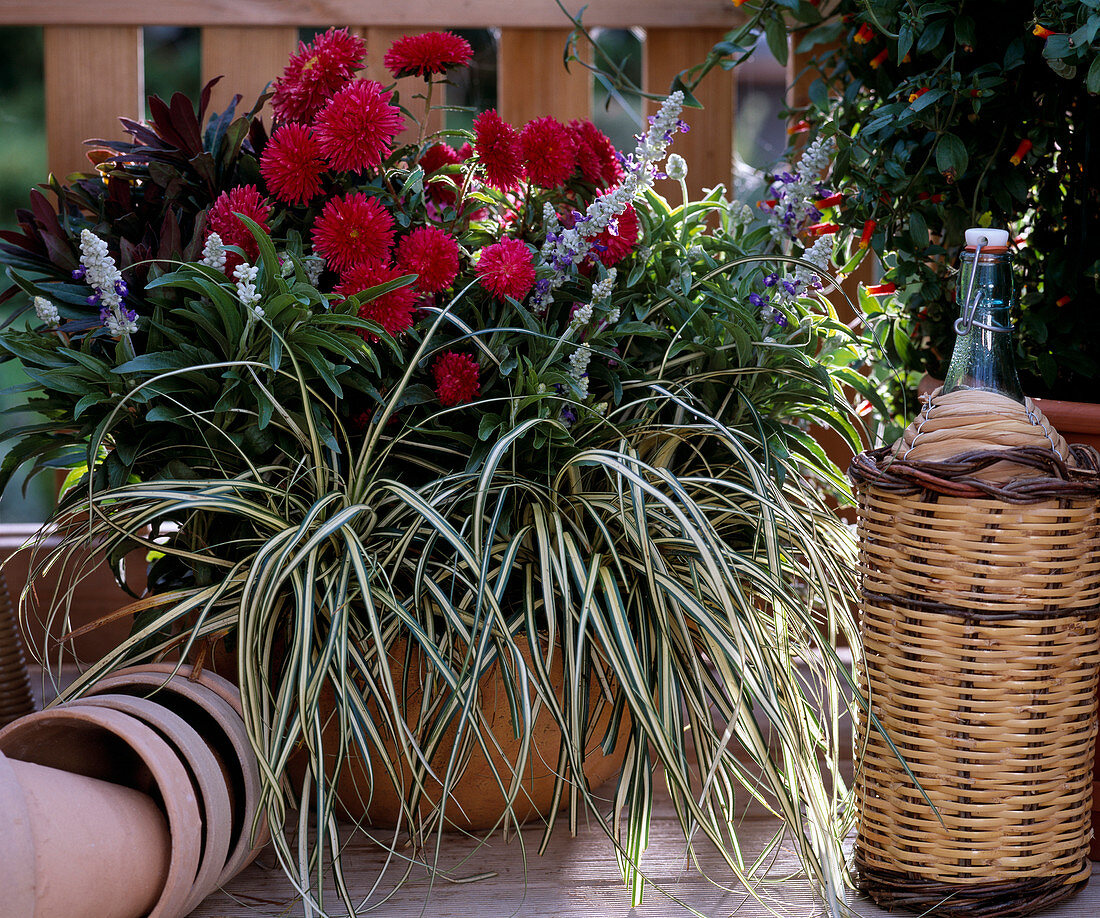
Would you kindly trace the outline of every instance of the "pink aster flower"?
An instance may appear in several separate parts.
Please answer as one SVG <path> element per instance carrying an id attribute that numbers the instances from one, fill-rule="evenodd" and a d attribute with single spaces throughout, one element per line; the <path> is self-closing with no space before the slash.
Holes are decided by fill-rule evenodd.
<path id="1" fill-rule="evenodd" d="M 535 282 L 536 274 L 531 253 L 527 246 L 518 239 L 505 238 L 496 243 L 483 248 L 476 270 L 481 285 L 499 299 L 509 297 L 520 299 L 530 292 Z"/>
<path id="2" fill-rule="evenodd" d="M 345 29 L 330 29 L 308 44 L 300 42 L 298 53 L 292 56 L 281 78 L 275 80 L 272 107 L 281 121 L 309 122 L 325 104 L 329 98 L 350 80 L 361 66 L 366 53 L 365 42 Z"/>
<path id="3" fill-rule="evenodd" d="M 390 336 L 397 337 L 406 332 L 412 327 L 416 303 L 416 295 L 411 284 L 393 290 L 360 305 L 358 312 L 359 317 L 379 324 Z M 389 282 L 409 272 L 381 263 L 369 264 L 358 264 L 344 273 L 334 292 L 346 298 L 375 286 Z M 362 330 L 361 335 L 368 340 L 377 341 L 379 337 Z"/>
<path id="4" fill-rule="evenodd" d="M 426 226 L 415 229 L 399 241 L 395 262 L 404 273 L 414 273 L 419 275 L 416 285 L 417 290 L 425 294 L 440 293 L 453 282 L 459 271 L 459 251 L 457 242 L 453 236 L 438 227 Z"/>
<path id="5" fill-rule="evenodd" d="M 344 197 L 333 198 L 327 202 L 321 214 L 314 223 L 312 233 L 313 248 L 335 269 L 343 273 L 357 264 L 387 262 L 394 239 L 394 225 L 392 216 L 377 200 L 361 192 L 353 192 Z"/>
<path id="6" fill-rule="evenodd" d="M 514 188 L 524 177 L 523 163 L 518 134 L 495 110 L 486 110 L 474 120 L 475 148 L 489 185 L 504 191 Z"/>
<path id="7" fill-rule="evenodd" d="M 270 218 L 271 207 L 254 185 L 243 185 L 223 192 L 215 201 L 207 213 L 206 236 L 213 232 L 218 234 L 223 244 L 237 246 L 244 251 L 249 262 L 254 263 L 259 255 L 258 245 L 250 230 L 235 214 L 242 213 L 257 223 L 266 232 L 270 232 L 266 221 Z M 242 263 L 241 257 L 233 252 L 228 252 L 225 268 L 227 276 L 231 276 L 233 269 Z"/>
<path id="8" fill-rule="evenodd" d="M 586 120 L 572 120 L 569 126 L 574 136 L 576 153 L 576 166 L 584 180 L 598 186 L 608 187 L 616 183 L 622 178 L 623 174 L 618 154 L 610 139 L 591 122 Z"/>
<path id="9" fill-rule="evenodd" d="M 401 37 L 393 43 L 384 58 L 384 64 L 396 78 L 411 76 L 428 77 L 432 74 L 443 73 L 450 69 L 468 64 L 472 57 L 472 48 L 466 40 L 448 30 Z"/>
<path id="10" fill-rule="evenodd" d="M 314 121 L 315 132 L 324 156 L 334 170 L 355 172 L 378 168 L 383 157 L 390 153 L 394 137 L 404 128 L 404 119 L 399 108 L 390 104 L 392 93 L 385 91 L 381 84 L 372 80 L 357 80 L 349 83 L 332 97 Z"/>
<path id="11" fill-rule="evenodd" d="M 279 200 L 292 204 L 305 204 L 322 192 L 322 185 L 320 177 L 326 170 L 319 144 L 311 129 L 303 124 L 289 122 L 279 127 L 265 146 L 261 155 L 260 171 L 269 189 Z"/>
<path id="12" fill-rule="evenodd" d="M 449 165 L 456 165 L 462 161 L 457 151 L 445 143 L 431 145 L 424 151 L 419 160 L 419 163 L 429 181 L 433 173 Z M 425 193 L 432 202 L 440 206 L 454 204 L 457 196 L 456 190 L 447 182 L 442 180 L 425 182 Z"/>
<path id="13" fill-rule="evenodd" d="M 479 364 L 466 354 L 452 351 L 447 351 L 436 360 L 432 368 L 437 397 L 443 406 L 449 407 L 469 402 L 478 396 L 480 389 Z"/>
<path id="14" fill-rule="evenodd" d="M 575 138 L 567 127 L 550 116 L 529 120 L 520 133 L 519 143 L 524 169 L 529 180 L 537 186 L 550 189 L 562 186 L 572 174 L 576 161 Z"/>

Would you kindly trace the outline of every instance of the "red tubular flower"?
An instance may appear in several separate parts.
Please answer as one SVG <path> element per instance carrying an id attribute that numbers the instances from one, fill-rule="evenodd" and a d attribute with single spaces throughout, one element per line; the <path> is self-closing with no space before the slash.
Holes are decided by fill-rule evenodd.
<path id="1" fill-rule="evenodd" d="M 1064 295 L 1057 300 L 1056 301 L 1056 306 L 1063 307 L 1067 305 L 1072 301 L 1072 297 L 1068 295 Z"/>
<path id="2" fill-rule="evenodd" d="M 832 234 L 838 232 L 840 228 L 838 224 L 834 223 L 819 223 L 806 227 L 801 234 L 813 237 L 818 237 L 824 235 Z"/>
<path id="3" fill-rule="evenodd" d="M 889 49 L 883 49 L 869 61 L 869 66 L 873 69 L 878 69 L 882 64 L 886 62 L 889 56 Z"/>
<path id="4" fill-rule="evenodd" d="M 389 154 L 394 138 L 404 127 L 404 119 L 398 107 L 389 104 L 392 94 L 384 90 L 381 84 L 372 80 L 357 80 L 348 84 L 331 99 L 317 117 L 314 123 L 315 132 L 323 154 L 333 169 L 344 171 L 359 171 L 378 168 L 383 157 Z"/>
<path id="5" fill-rule="evenodd" d="M 459 251 L 457 242 L 454 237 L 438 227 L 427 226 L 415 229 L 399 241 L 395 261 L 403 273 L 413 273 L 419 275 L 416 285 L 417 291 L 429 294 L 441 292 L 453 282 L 459 271 Z"/>
<path id="6" fill-rule="evenodd" d="M 380 325 L 390 336 L 397 337 L 406 332 L 412 327 L 416 303 L 416 294 L 411 284 L 395 289 L 360 305 L 358 312 L 359 317 Z M 334 292 L 345 297 L 349 297 L 364 290 L 396 279 L 410 272 L 381 263 L 369 264 L 359 264 L 344 273 Z M 361 329 L 360 335 L 370 341 L 379 341 L 378 336 Z"/>
<path id="7" fill-rule="evenodd" d="M 1053 30 L 1048 29 L 1037 23 L 1032 30 L 1032 34 L 1045 40 L 1056 34 Z"/>
<path id="8" fill-rule="evenodd" d="M 527 295 L 535 284 L 536 274 L 531 253 L 527 246 L 519 240 L 506 237 L 483 249 L 476 270 L 481 286 L 499 299 L 509 297 L 520 299 Z"/>
<path id="9" fill-rule="evenodd" d="M 212 232 L 216 232 L 224 245 L 234 245 L 242 249 L 250 263 L 255 263 L 259 253 L 258 245 L 250 230 L 235 214 L 242 213 L 257 223 L 265 232 L 269 232 L 268 221 L 272 209 L 253 184 L 236 187 L 219 195 L 207 213 L 207 237 Z M 242 258 L 233 252 L 227 252 L 225 269 L 227 276 L 232 276 L 233 269 L 242 263 Z"/>
<path id="10" fill-rule="evenodd" d="M 895 293 L 897 288 L 893 281 L 879 285 L 867 286 L 865 289 L 868 295 L 873 296 L 889 295 Z"/>
<path id="11" fill-rule="evenodd" d="M 762 208 L 774 208 L 778 203 L 778 199 L 766 199 L 758 202 L 758 206 Z"/>
<path id="12" fill-rule="evenodd" d="M 909 95 L 908 100 L 910 104 L 914 102 L 926 93 L 930 91 L 930 87 L 922 87 Z"/>
<path id="13" fill-rule="evenodd" d="M 469 402 L 478 396 L 480 389 L 479 364 L 466 354 L 451 351 L 447 351 L 436 360 L 432 368 L 437 397 L 443 406 L 449 407 Z"/>
<path id="14" fill-rule="evenodd" d="M 836 193 L 821 199 L 815 202 L 815 207 L 820 210 L 831 208 L 837 206 L 842 202 L 844 195 L 841 193 Z"/>
<path id="15" fill-rule="evenodd" d="M 853 41 L 857 44 L 868 44 L 874 37 L 874 32 L 869 24 L 863 23 L 855 34 Z"/>
<path id="16" fill-rule="evenodd" d="M 570 122 L 569 128 L 573 136 L 576 156 L 576 166 L 584 180 L 598 186 L 607 187 L 619 181 L 623 174 L 616 150 L 608 137 L 591 122 L 584 120 L 574 120 Z"/>
<path id="17" fill-rule="evenodd" d="M 272 105 L 277 117 L 283 121 L 310 122 L 331 96 L 350 80 L 361 66 L 366 53 L 365 42 L 345 29 L 330 29 L 309 43 L 299 43 L 298 53 L 292 56 L 281 78 L 275 80 Z"/>
<path id="18" fill-rule="evenodd" d="M 1010 158 L 1010 162 L 1014 165 L 1019 165 L 1028 152 L 1032 149 L 1033 144 L 1031 140 L 1026 138 L 1020 141 L 1014 153 Z"/>
<path id="19" fill-rule="evenodd" d="M 574 136 L 567 127 L 552 117 L 546 116 L 529 121 L 519 134 L 519 145 L 525 171 L 528 178 L 534 185 L 548 189 L 561 187 L 573 173 L 576 162 L 576 142 Z"/>
<path id="20" fill-rule="evenodd" d="M 523 179 L 524 170 L 518 132 L 491 109 L 479 114 L 474 122 L 475 148 L 484 171 L 486 183 L 505 192 L 512 189 Z"/>
<path id="21" fill-rule="evenodd" d="M 313 246 L 317 253 L 323 256 L 334 269 L 344 272 L 358 264 L 386 262 L 394 240 L 394 225 L 392 215 L 374 198 L 368 198 L 363 192 L 353 192 L 342 198 L 333 198 L 327 202 L 321 214 L 314 223 L 312 233 Z"/>
<path id="22" fill-rule="evenodd" d="M 465 39 L 449 31 L 442 31 L 402 37 L 394 42 L 384 56 L 383 63 L 395 78 L 410 76 L 429 77 L 469 63 L 473 53 L 471 46 Z"/>
<path id="23" fill-rule="evenodd" d="M 788 135 L 791 135 L 808 132 L 810 129 L 810 125 L 808 121 L 804 120 L 800 120 L 787 127 L 787 131 Z"/>
<path id="24" fill-rule="evenodd" d="M 861 249 L 865 249 L 869 244 L 877 225 L 877 221 L 873 220 L 867 220 L 864 225 L 858 246 Z"/>
<path id="25" fill-rule="evenodd" d="M 940 193 L 931 194 L 925 191 L 921 191 L 917 196 L 918 200 L 928 200 L 934 204 L 940 204 L 943 200 L 943 195 Z"/>
<path id="26" fill-rule="evenodd" d="M 261 158 L 260 171 L 269 189 L 279 200 L 292 204 L 305 204 L 322 191 L 321 176 L 326 170 L 319 143 L 308 126 L 293 121 L 278 127 L 264 148 Z"/>

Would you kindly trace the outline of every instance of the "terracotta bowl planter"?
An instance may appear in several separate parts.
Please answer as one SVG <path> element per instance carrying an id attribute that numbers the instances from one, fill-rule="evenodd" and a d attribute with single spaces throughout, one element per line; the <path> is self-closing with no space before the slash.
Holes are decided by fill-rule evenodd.
<path id="1" fill-rule="evenodd" d="M 60 706 L 21 718 L 0 730 L 0 751 L 11 758 L 147 793 L 166 814 L 170 840 L 170 855 L 166 873 L 158 873 L 156 885 L 159 893 L 150 909 L 139 912 L 151 918 L 177 918 L 185 914 L 200 864 L 202 841 L 199 807 L 192 779 L 173 748 L 155 730 L 128 714 L 104 708 Z M 95 821 L 79 813 L 79 807 L 52 804 L 50 817 L 59 820 L 56 831 L 74 842 L 73 854 L 55 863 L 48 876 L 64 877 L 73 870 L 69 860 L 98 846 L 85 838 L 83 844 L 76 846 L 79 833 L 95 829 Z M 123 895 L 115 888 L 99 897 L 84 889 L 80 891 L 82 900 L 90 904 L 91 912 L 64 911 L 65 918 L 105 918 L 112 902 Z M 131 843 L 122 855 L 114 854 L 123 870 L 133 861 Z M 132 879 L 140 889 L 147 890 L 152 881 L 148 873 Z M 62 820 L 76 816 L 68 828 Z"/>
<path id="2" fill-rule="evenodd" d="M 23 761 L 7 759 L 0 753 L 0 863 L 4 878 L 4 895 L 0 913 L 23 918 L 134 918 L 150 913 L 161 894 L 170 865 L 170 839 L 165 818 L 150 796 L 119 785 Z"/>
<path id="3" fill-rule="evenodd" d="M 218 761 L 229 797 L 231 816 L 224 820 L 229 832 L 229 850 L 214 887 L 223 885 L 257 857 L 270 838 L 266 820 L 259 811 L 261 784 L 257 760 L 246 733 L 239 690 L 224 678 L 205 670 L 192 682 L 192 667 L 170 664 L 150 664 L 120 670 L 97 681 L 80 701 L 94 704 L 103 693 L 150 699 L 185 721 L 200 734 Z"/>
<path id="4" fill-rule="evenodd" d="M 469 763 L 452 784 L 443 815 L 445 829 L 483 832 L 500 824 L 506 798 L 493 771 L 494 767 L 506 789 L 519 762 L 520 742 L 515 736 L 507 694 L 494 666 L 479 682 L 480 706 L 487 722 L 485 726 L 500 747 L 492 750 L 491 763 L 477 744 L 471 749 Z M 402 799 L 408 800 L 413 781 L 407 766 L 398 766 L 398 779 L 405 791 L 399 793 L 386 770 L 388 764 L 403 761 L 391 736 L 384 737 L 384 759 L 375 752 L 367 765 L 358 754 L 350 750 L 336 785 L 339 802 L 348 817 L 380 828 L 408 827 L 408 820 L 402 808 Z M 561 734 L 548 711 L 543 707 L 532 726 L 532 747 L 519 778 L 519 789 L 512 803 L 512 815 L 520 822 L 547 817 L 555 807 L 554 790 Z M 626 752 L 629 718 L 625 718 L 613 753 L 605 756 L 600 747 L 611 720 L 610 704 L 604 704 L 590 724 L 584 774 L 593 790 L 618 772 Z M 407 669 L 403 645 L 396 645 L 389 662 L 392 679 L 398 688 L 406 678 L 411 689 L 404 699 L 405 721 L 415 734 L 421 700 L 419 673 L 424 664 L 415 652 Z M 449 727 L 430 766 L 435 774 L 443 776 L 455 744 L 457 727 Z M 429 778 L 427 794 L 419 802 L 419 816 L 426 819 L 439 807 L 443 785 Z M 323 714 L 333 726 L 326 733 L 326 744 L 330 749 L 336 742 L 333 693 L 329 689 L 323 701 Z M 306 769 L 304 755 L 291 762 L 292 781 L 298 782 Z M 565 682 L 559 653 L 550 676 L 559 687 Z M 520 644 L 527 664 L 532 665 L 528 649 Z M 595 688 L 590 701 L 594 706 L 599 694 Z M 564 806 L 568 798 L 565 793 L 557 804 Z M 374 703 L 367 701 L 368 709 L 374 710 Z"/>

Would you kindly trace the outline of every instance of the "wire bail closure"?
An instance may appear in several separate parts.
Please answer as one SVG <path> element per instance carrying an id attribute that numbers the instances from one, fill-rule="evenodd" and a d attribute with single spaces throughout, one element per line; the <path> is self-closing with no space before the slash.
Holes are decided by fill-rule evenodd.
<path id="1" fill-rule="evenodd" d="M 978 299 L 973 299 L 973 289 L 977 272 L 977 266 L 983 247 L 989 244 L 989 238 L 981 235 L 975 248 L 974 261 L 969 282 L 962 313 L 955 321 L 953 326 L 957 335 L 965 335 L 975 326 L 982 329 L 994 332 L 1010 332 L 1012 327 L 990 324 L 974 320 L 974 316 L 978 306 L 984 295 L 980 289 Z"/>

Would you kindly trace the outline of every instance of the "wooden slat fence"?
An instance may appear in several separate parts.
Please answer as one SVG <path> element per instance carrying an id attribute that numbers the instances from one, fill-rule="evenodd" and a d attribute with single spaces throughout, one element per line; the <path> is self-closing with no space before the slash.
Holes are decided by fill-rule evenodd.
<path id="1" fill-rule="evenodd" d="M 223 74 L 214 106 L 221 110 L 235 91 L 249 104 L 269 80 L 280 74 L 297 42 L 299 28 L 335 25 L 355 28 L 368 43 L 367 76 L 389 82 L 380 61 L 391 41 L 402 34 L 440 28 L 487 28 L 498 30 L 499 110 L 514 125 L 546 113 L 561 119 L 591 117 L 592 97 L 591 75 L 581 67 L 563 68 L 561 55 L 572 26 L 554 0 L 309 0 L 177 0 L 152 4 L 144 0 L 39 0 L 0 0 L 0 25 L 31 25 L 44 27 L 46 110 L 49 170 L 60 176 L 87 168 L 84 139 L 122 136 L 116 118 L 144 112 L 142 26 L 161 25 L 201 28 L 202 81 Z M 645 29 L 643 83 L 646 90 L 665 91 L 675 73 L 697 62 L 742 16 L 729 0 L 590 0 L 583 18 L 587 26 Z M 677 139 L 677 148 L 691 164 L 690 183 L 695 190 L 731 181 L 736 80 L 734 73 L 714 72 L 700 88 L 705 110 L 688 112 L 692 132 Z"/>

